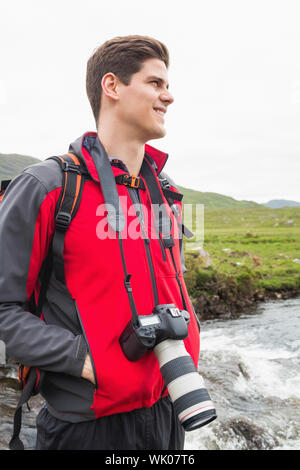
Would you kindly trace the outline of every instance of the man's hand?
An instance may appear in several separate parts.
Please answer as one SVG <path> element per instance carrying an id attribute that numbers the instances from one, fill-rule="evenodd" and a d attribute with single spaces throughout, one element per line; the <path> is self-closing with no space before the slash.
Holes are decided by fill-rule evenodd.
<path id="1" fill-rule="evenodd" d="M 91 360 L 89 354 L 87 354 L 85 360 L 84 366 L 83 367 L 81 376 L 86 379 L 90 381 L 94 384 L 95 384 L 95 379 L 92 365 Z"/>

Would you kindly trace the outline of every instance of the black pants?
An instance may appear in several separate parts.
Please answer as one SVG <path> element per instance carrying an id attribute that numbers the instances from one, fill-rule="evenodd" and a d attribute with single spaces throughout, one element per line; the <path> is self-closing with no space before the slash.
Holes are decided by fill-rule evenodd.
<path id="1" fill-rule="evenodd" d="M 55 418 L 46 408 L 42 408 L 37 417 L 37 435 L 36 450 L 184 450 L 184 431 L 175 413 L 169 397 L 162 398 L 150 408 L 142 408 L 126 413 L 122 413 L 103 417 L 92 421 L 75 423 L 69 423 Z"/>

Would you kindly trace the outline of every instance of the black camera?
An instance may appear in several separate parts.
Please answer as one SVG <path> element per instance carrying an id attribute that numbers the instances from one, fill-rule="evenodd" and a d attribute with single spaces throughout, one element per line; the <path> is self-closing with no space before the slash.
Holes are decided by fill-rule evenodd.
<path id="1" fill-rule="evenodd" d="M 147 351 L 152 350 L 159 363 L 160 370 L 179 419 L 185 430 L 190 431 L 209 423 L 216 418 L 216 412 L 202 377 L 198 372 L 192 359 L 186 350 L 183 340 L 188 337 L 188 324 L 191 317 L 187 311 L 178 309 L 174 304 L 156 305 L 151 315 L 138 316 L 137 325 L 131 320 L 126 326 L 119 340 L 122 350 L 129 361 L 138 361 Z"/>
<path id="2" fill-rule="evenodd" d="M 138 325 L 133 325 L 132 320 L 127 324 L 120 338 L 120 344 L 125 355 L 130 361 L 135 361 L 141 358 L 146 351 L 153 349 L 154 346 L 166 339 L 175 339 L 180 340 L 185 339 L 188 335 L 188 330 L 187 326 L 191 317 L 188 312 L 184 310 L 179 310 L 173 303 L 155 306 L 151 315 L 138 315 Z"/>

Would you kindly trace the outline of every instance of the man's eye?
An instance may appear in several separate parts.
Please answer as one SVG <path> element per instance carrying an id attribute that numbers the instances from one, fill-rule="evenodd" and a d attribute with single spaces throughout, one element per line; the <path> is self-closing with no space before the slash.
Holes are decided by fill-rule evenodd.
<path id="1" fill-rule="evenodd" d="M 156 80 L 155 80 L 150 83 L 155 83 L 158 87 L 159 84 L 160 83 Z"/>

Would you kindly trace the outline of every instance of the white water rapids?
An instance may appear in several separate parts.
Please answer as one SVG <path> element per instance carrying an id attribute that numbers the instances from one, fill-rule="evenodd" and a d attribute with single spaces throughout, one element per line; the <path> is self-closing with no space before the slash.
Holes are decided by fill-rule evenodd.
<path id="1" fill-rule="evenodd" d="M 300 449 L 300 298 L 270 302 L 259 307 L 254 313 L 243 315 L 239 319 L 225 320 L 214 320 L 203 322 L 201 329 L 201 350 L 199 368 L 217 410 L 218 418 L 213 422 L 202 428 L 186 433 L 185 449 L 191 450 L 202 449 L 236 450 L 247 449 Z"/>

